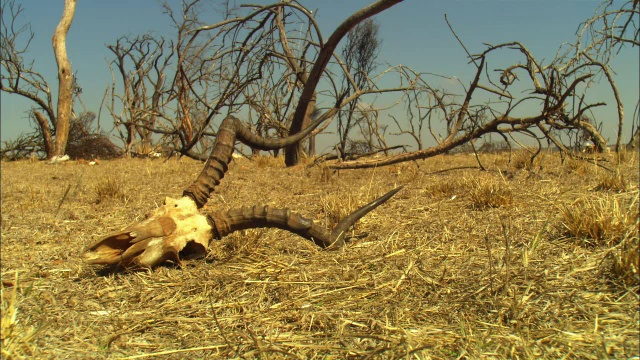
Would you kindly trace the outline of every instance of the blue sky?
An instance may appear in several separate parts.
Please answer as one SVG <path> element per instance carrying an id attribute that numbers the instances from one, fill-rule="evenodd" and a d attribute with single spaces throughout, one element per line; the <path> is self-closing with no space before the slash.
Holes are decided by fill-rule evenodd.
<path id="1" fill-rule="evenodd" d="M 421 72 L 432 72 L 447 76 L 456 76 L 468 85 L 475 69 L 467 64 L 466 55 L 449 30 L 443 18 L 446 13 L 458 35 L 473 54 L 485 49 L 483 43 L 496 44 L 511 41 L 520 41 L 540 60 L 550 61 L 562 43 L 575 41 L 575 32 L 580 22 L 592 16 L 600 1 L 555 0 L 513 1 L 480 0 L 442 1 L 407 0 L 376 16 L 383 42 L 378 60 L 391 64 L 403 64 Z M 145 33 L 151 31 L 163 35 L 170 35 L 172 31 L 168 17 L 162 13 L 161 2 L 157 0 L 111 0 L 80 0 L 77 5 L 76 14 L 67 39 L 68 54 L 83 91 L 83 101 L 88 110 L 97 112 L 106 87 L 111 81 L 107 60 L 111 54 L 104 45 L 113 43 L 121 35 Z M 62 14 L 63 0 L 24 1 L 24 16 L 21 20 L 30 22 L 35 36 L 26 58 L 35 60 L 35 67 L 48 81 L 52 88 L 57 87 L 56 66 L 51 45 L 51 36 Z M 627 129 L 624 136 L 628 139 L 634 109 L 639 95 L 639 60 L 638 49 L 626 48 L 613 63 L 617 83 L 625 105 Z M 309 1 L 301 0 L 302 4 L 317 11 L 317 18 L 325 38 L 350 14 L 372 2 L 372 0 L 335 0 Z M 1 93 L 0 139 L 4 141 L 30 129 L 27 114 L 31 104 L 15 95 Z M 607 108 L 598 110 L 595 115 L 605 124 L 604 135 L 613 141 L 616 121 L 615 105 L 609 90 L 603 86 L 597 86 L 592 94 L 608 103 Z M 111 120 L 103 109 L 102 127 L 109 129 Z M 213 14 L 206 22 L 215 23 L 221 19 Z M 179 1 L 172 0 L 168 2 L 178 8 Z M 268 3 L 254 0 L 250 3 Z"/>

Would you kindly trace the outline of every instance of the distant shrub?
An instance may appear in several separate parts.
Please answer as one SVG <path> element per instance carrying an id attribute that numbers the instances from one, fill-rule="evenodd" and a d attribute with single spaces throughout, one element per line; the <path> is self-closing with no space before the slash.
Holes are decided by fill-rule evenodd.
<path id="1" fill-rule="evenodd" d="M 94 113 L 89 112 L 82 114 L 71 121 L 70 126 L 69 137 L 66 152 L 72 159 L 111 159 L 119 156 L 120 152 L 119 148 L 111 142 L 108 135 L 101 131 L 94 128 L 93 124 L 95 117 Z"/>
<path id="2" fill-rule="evenodd" d="M 12 161 L 33 158 L 45 158 L 44 146 L 40 136 L 37 132 L 28 134 L 22 134 L 13 140 L 4 141 L 0 149 L 0 153 L 2 156 L 2 160 Z"/>
<path id="3" fill-rule="evenodd" d="M 91 112 L 86 112 L 75 118 L 71 119 L 69 126 L 69 137 L 67 142 L 66 153 L 72 159 L 110 159 L 120 156 L 120 149 L 112 142 L 107 134 L 99 130 L 94 128 L 93 123 L 95 119 L 95 114 Z M 5 141 L 0 150 L 3 160 L 18 160 L 30 158 L 38 158 L 42 159 L 46 157 L 44 142 L 41 135 L 36 131 L 32 133 L 19 135 L 15 140 Z"/>

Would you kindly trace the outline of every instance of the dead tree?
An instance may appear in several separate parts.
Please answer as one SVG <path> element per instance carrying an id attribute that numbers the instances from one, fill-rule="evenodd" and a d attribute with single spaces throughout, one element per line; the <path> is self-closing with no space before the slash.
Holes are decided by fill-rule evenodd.
<path id="1" fill-rule="evenodd" d="M 12 0 L 3 0 L 0 6 L 2 25 L 0 52 L 0 61 L 2 68 L 2 74 L 0 80 L 0 90 L 10 94 L 16 94 L 29 100 L 35 105 L 30 114 L 36 125 L 37 131 L 42 138 L 47 158 L 64 154 L 68 138 L 69 124 L 71 119 L 73 100 L 78 94 L 74 85 L 73 76 L 66 52 L 66 36 L 74 15 L 76 0 L 65 0 L 64 10 L 61 20 L 54 33 L 52 40 L 55 56 L 58 66 L 59 89 L 56 114 L 54 100 L 48 83 L 44 77 L 34 69 L 34 61 L 29 62 L 24 57 L 34 36 L 31 30 L 30 24 L 20 25 L 18 21 L 23 9 L 22 5 L 16 3 Z"/>
<path id="2" fill-rule="evenodd" d="M 172 261 L 179 264 L 182 258 L 204 257 L 212 239 L 219 239 L 238 230 L 269 227 L 287 230 L 307 239 L 324 248 L 341 248 L 344 244 L 346 231 L 360 218 L 389 199 L 402 188 L 397 188 L 362 207 L 340 221 L 333 230 L 329 231 L 286 208 L 279 209 L 266 206 L 244 207 L 223 212 L 202 212 L 198 211 L 207 203 L 211 194 L 224 176 L 232 157 L 236 138 L 250 146 L 264 150 L 280 148 L 299 141 L 322 123 L 322 119 L 313 123 L 303 131 L 293 136 L 279 139 L 267 139 L 255 135 L 237 118 L 229 116 L 220 125 L 214 148 L 203 170 L 194 182 L 184 190 L 183 195 L 180 199 L 166 198 L 164 206 L 155 210 L 151 217 L 140 223 L 106 236 L 86 248 L 83 253 L 84 260 L 90 264 L 111 265 L 120 265 L 126 267 L 153 267 L 167 261 Z"/>
<path id="3" fill-rule="evenodd" d="M 425 140 L 425 129 L 429 132 L 431 139 L 439 145 L 444 140 L 441 134 L 438 130 L 438 121 L 443 121 L 448 125 L 452 123 L 452 120 L 455 115 L 455 107 L 457 95 L 442 88 L 435 88 L 430 86 L 427 79 L 428 74 L 416 74 L 420 79 L 421 84 L 414 89 L 405 92 L 401 102 L 405 110 L 404 114 L 405 116 L 404 121 L 399 120 L 395 114 L 388 114 L 396 126 L 397 131 L 390 134 L 395 136 L 408 135 L 415 141 L 417 150 L 420 151 L 424 149 Z M 406 71 L 414 71 L 408 68 Z"/>
<path id="4" fill-rule="evenodd" d="M 222 9 L 225 20 L 212 25 L 202 25 L 200 20 L 207 9 L 205 2 L 198 0 L 182 1 L 180 11 L 165 5 L 165 12 L 171 17 L 178 32 L 173 42 L 176 73 L 165 73 L 168 92 L 152 131 L 162 135 L 164 144 L 170 144 L 181 154 L 204 160 L 205 136 L 215 136 L 218 119 L 229 114 L 236 114 L 251 121 L 250 127 L 265 137 L 293 135 L 310 122 L 313 114 L 326 121 L 310 135 L 309 150 L 314 149 L 313 136 L 326 128 L 337 111 L 366 94 L 403 91 L 415 83 L 415 79 L 402 79 L 403 86 L 383 88 L 373 84 L 367 89 L 360 89 L 347 96 L 341 96 L 336 80 L 345 67 L 333 53 L 340 39 L 357 23 L 391 6 L 401 0 L 381 0 L 359 11 L 344 21 L 326 42 L 311 12 L 296 2 L 280 2 L 259 7 L 254 6 Z M 319 94 L 316 90 L 322 77 L 324 88 L 330 89 Z M 390 69 L 384 73 L 401 72 L 399 67 Z M 315 106 L 321 102 L 324 106 Z"/>
<path id="5" fill-rule="evenodd" d="M 393 6 L 402 0 L 378 0 L 378 1 L 364 8 L 353 14 L 348 18 L 336 29 L 323 46 L 321 46 L 318 56 L 309 75 L 309 81 L 302 92 L 291 125 L 289 133 L 291 135 L 295 134 L 303 129 L 305 116 L 310 102 L 312 98 L 321 75 L 324 71 L 333 53 L 341 39 L 355 26 L 362 21 Z M 292 145 L 285 150 L 285 162 L 289 167 L 298 164 L 299 154 L 299 147 Z"/>
<path id="6" fill-rule="evenodd" d="M 579 71 L 583 69 L 587 69 L 597 75 L 603 74 L 611 89 L 617 106 L 618 126 L 615 149 L 619 152 L 622 146 L 622 134 L 624 122 L 624 108 L 621 95 L 614 81 L 610 64 L 611 60 L 625 47 L 640 47 L 640 27 L 638 20 L 640 13 L 640 2 L 636 0 L 621 1 L 605 0 L 598 7 L 593 17 L 580 24 L 576 33 L 577 39 L 573 44 L 568 44 L 560 49 L 557 59 L 564 63 L 559 69 L 566 71 Z M 596 143 L 600 151 L 604 150 Z M 583 129 L 587 132 L 591 129 Z"/>
<path id="7" fill-rule="evenodd" d="M 543 137 L 536 135 L 532 130 L 538 127 L 546 129 L 550 127 L 557 128 L 570 127 L 575 129 L 583 113 L 594 106 L 603 106 L 603 103 L 581 104 L 572 116 L 566 109 L 568 101 L 574 94 L 576 86 L 590 78 L 593 74 L 560 74 L 554 66 L 541 67 L 523 44 L 517 42 L 491 46 L 481 54 L 470 57 L 476 68 L 476 73 L 465 93 L 460 95 L 461 103 L 444 99 L 443 95 L 422 79 L 420 91 L 427 92 L 435 102 L 435 107 L 438 111 L 437 118 L 445 132 L 443 138 L 436 138 L 433 130 L 431 134 L 437 142 L 435 146 L 405 154 L 396 155 L 383 160 L 344 163 L 331 165 L 334 168 L 361 168 L 388 165 L 411 160 L 422 159 L 445 153 L 457 147 L 492 133 L 500 134 L 506 140 L 511 133 L 520 133 L 530 136 L 539 143 Z M 511 67 L 497 71 L 497 79 L 492 78 L 486 64 L 488 56 L 503 50 L 515 50 L 522 54 L 525 61 Z M 534 94 L 518 98 L 510 91 L 516 78 L 529 79 Z M 510 115 L 525 102 L 540 103 L 536 114 L 528 117 L 519 117 Z M 497 97 L 477 104 L 471 101 L 474 95 L 481 90 Z M 597 135 L 597 131 L 593 127 L 590 134 Z M 434 128 L 433 124 L 429 124 L 429 128 Z M 421 98 L 429 99 L 429 95 Z M 486 84 L 480 81 L 484 78 Z"/>
<path id="8" fill-rule="evenodd" d="M 126 155 L 136 152 L 146 153 L 158 147 L 199 158 L 204 158 L 193 150 L 204 134 L 213 135 L 205 119 L 210 109 L 217 115 L 219 108 L 231 102 L 229 97 L 239 90 L 220 82 L 228 80 L 223 75 L 231 64 L 220 62 L 220 44 L 215 44 L 216 36 L 193 38 L 190 32 L 202 25 L 199 19 L 203 2 L 199 0 L 181 2 L 181 9 L 176 12 L 167 3 L 163 4 L 163 9 L 173 23 L 176 30 L 175 36 L 166 38 L 149 34 L 137 36 L 122 36 L 113 44 L 107 46 L 114 56 L 110 64 L 112 71 L 112 83 L 105 93 L 107 107 L 114 119 L 114 124 L 123 141 Z M 152 144 L 152 134 L 160 135 L 156 145 Z M 117 87 L 118 83 L 122 85 L 121 93 Z"/>
<path id="9" fill-rule="evenodd" d="M 345 96 L 360 89 L 367 89 L 371 83 L 369 77 L 377 65 L 376 61 L 380 41 L 378 33 L 380 25 L 371 19 L 367 19 L 354 27 L 347 35 L 346 41 L 341 52 L 346 71 L 343 76 L 341 93 Z M 337 120 L 338 143 L 337 147 L 338 155 L 343 160 L 348 156 L 347 149 L 348 144 L 358 144 L 350 138 L 350 133 L 357 127 L 370 130 L 369 134 L 375 130 L 361 126 L 367 121 L 369 108 L 361 105 L 358 98 L 348 105 L 345 110 L 338 112 Z M 373 148 L 359 149 L 361 153 L 372 152 Z M 372 140 L 362 144 L 372 146 Z"/>
<path id="10" fill-rule="evenodd" d="M 610 73 L 608 62 L 614 51 L 625 45 L 638 46 L 638 26 L 631 19 L 640 13 L 638 1 L 626 1 L 621 8 L 613 8 L 616 3 L 607 0 L 601 7 L 602 12 L 581 26 L 586 29 L 599 20 L 606 25 L 601 29 L 594 30 L 593 43 L 583 48 L 579 41 L 571 47 L 569 51 L 562 52 L 548 65 L 542 66 L 522 43 L 516 42 L 488 46 L 482 53 L 468 56 L 476 71 L 476 75 L 466 84 L 457 79 L 464 92 L 460 93 L 449 91 L 445 93 L 431 85 L 423 74 L 413 90 L 405 92 L 410 120 L 408 126 L 395 122 L 400 133 L 408 133 L 415 138 L 420 147 L 425 126 L 437 145 L 409 153 L 397 155 L 383 160 L 360 161 L 330 165 L 334 168 L 362 168 L 389 165 L 411 160 L 422 159 L 445 153 L 457 147 L 491 134 L 500 135 L 510 147 L 510 140 L 516 142 L 511 135 L 518 133 L 532 138 L 540 149 L 542 141 L 547 140 L 565 153 L 571 149 L 571 135 L 580 133 L 594 143 L 598 152 L 608 151 L 606 142 L 594 120 L 585 120 L 593 108 L 606 105 L 603 101 L 589 103 L 585 100 L 589 85 L 578 89 L 579 84 L 588 85 L 596 75 L 603 73 L 611 86 L 617 105 L 619 117 L 619 135 L 623 124 L 623 111 L 619 95 Z M 522 57 L 518 62 L 505 68 L 490 68 L 488 64 L 492 57 L 506 51 L 516 52 Z M 527 103 L 538 109 L 529 116 L 513 116 Z M 605 56 L 595 57 L 595 48 L 606 52 Z M 484 92 L 486 100 L 478 101 L 478 92 Z"/>
<path id="11" fill-rule="evenodd" d="M 165 105 L 171 101 L 171 92 L 166 80 L 166 73 L 174 55 L 172 45 L 167 43 L 163 38 L 147 34 L 134 37 L 124 36 L 116 40 L 115 44 L 106 46 L 112 52 L 115 58 L 109 64 L 112 75 L 112 83 L 105 93 L 106 106 L 114 120 L 114 124 L 123 142 L 124 156 L 130 156 L 135 152 L 147 154 L 152 148 L 152 140 L 151 135 L 156 126 L 157 118 L 163 116 L 169 116 L 173 114 L 165 114 Z M 116 73 L 123 88 L 122 93 L 116 93 Z"/>

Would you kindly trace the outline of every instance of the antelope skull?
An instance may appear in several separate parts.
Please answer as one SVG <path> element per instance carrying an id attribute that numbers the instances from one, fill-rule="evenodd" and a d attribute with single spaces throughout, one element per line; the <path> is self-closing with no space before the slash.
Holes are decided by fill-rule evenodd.
<path id="1" fill-rule="evenodd" d="M 386 201 L 401 189 L 400 187 L 365 205 L 340 221 L 331 232 L 287 208 L 274 208 L 267 206 L 242 207 L 224 212 L 205 212 L 200 210 L 207 202 L 211 193 L 224 176 L 232 157 L 233 149 L 236 138 L 254 148 L 265 150 L 279 149 L 301 140 L 320 124 L 321 120 L 314 122 L 302 132 L 286 138 L 276 139 L 266 139 L 253 134 L 235 117 L 229 116 L 221 123 L 213 150 L 204 168 L 194 183 L 185 189 L 180 199 L 166 198 L 164 205 L 155 210 L 148 219 L 106 236 L 86 248 L 83 253 L 84 260 L 90 264 L 112 265 L 117 264 L 127 267 L 153 267 L 169 260 L 179 264 L 181 259 L 203 257 L 206 253 L 212 239 L 219 239 L 233 232 L 245 229 L 271 227 L 287 230 L 312 241 L 322 248 L 338 248 L 344 246 L 344 234 L 356 221 Z"/>

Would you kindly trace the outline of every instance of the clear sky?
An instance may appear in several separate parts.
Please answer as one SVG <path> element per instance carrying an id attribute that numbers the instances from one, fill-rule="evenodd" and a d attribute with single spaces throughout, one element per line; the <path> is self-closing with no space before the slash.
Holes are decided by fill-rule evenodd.
<path id="1" fill-rule="evenodd" d="M 377 16 L 382 42 L 379 60 L 386 63 L 407 65 L 417 71 L 458 77 L 467 85 L 472 79 L 474 68 L 468 65 L 465 54 L 447 27 L 444 18 L 445 13 L 458 34 L 472 53 L 484 51 L 484 43 L 496 44 L 511 41 L 520 41 L 540 60 L 551 61 L 562 43 L 575 41 L 575 32 L 581 22 L 593 15 L 600 1 L 560 0 L 501 0 L 471 0 L 449 1 L 406 0 Z M 88 110 L 97 112 L 106 87 L 111 81 L 107 60 L 111 56 L 104 44 L 112 44 L 121 35 L 146 33 L 151 31 L 163 35 L 171 35 L 172 29 L 168 17 L 163 14 L 160 0 L 79 0 L 67 41 L 68 54 L 83 91 L 82 99 Z M 56 65 L 51 44 L 51 37 L 62 13 L 63 0 L 41 0 L 37 1 L 23 1 L 24 11 L 22 21 L 30 21 L 35 36 L 26 58 L 35 61 L 35 69 L 45 77 L 53 89 L 57 87 Z M 639 49 L 625 48 L 613 64 L 617 74 L 615 78 L 625 105 L 626 123 L 625 139 L 628 139 L 634 109 L 639 96 Z M 372 2 L 372 0 L 327 0 L 319 1 L 301 0 L 302 4 L 317 12 L 317 18 L 325 38 L 350 14 Z M 13 139 L 21 132 L 29 131 L 27 112 L 32 104 L 14 95 L 1 93 L 1 140 Z M 613 98 L 605 86 L 599 86 L 592 93 L 608 103 L 607 108 L 596 111 L 597 120 L 605 122 L 604 134 L 612 143 L 615 139 L 614 127 L 617 122 Z M 102 127 L 109 129 L 111 120 L 105 108 L 102 115 Z M 219 22 L 220 18 L 212 15 L 211 19 L 202 19 L 210 23 Z M 179 9 L 179 1 L 172 0 L 168 2 Z M 253 0 L 249 3 L 269 3 L 266 1 Z"/>

